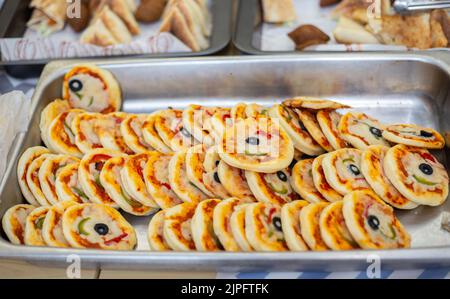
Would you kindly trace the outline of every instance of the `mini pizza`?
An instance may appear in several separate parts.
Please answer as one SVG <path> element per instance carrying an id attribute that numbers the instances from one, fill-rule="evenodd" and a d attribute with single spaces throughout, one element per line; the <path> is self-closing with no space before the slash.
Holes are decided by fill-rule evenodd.
<path id="1" fill-rule="evenodd" d="M 175 152 L 181 150 L 186 149 L 195 145 L 200 144 L 187 129 L 183 127 L 183 122 L 182 117 L 183 111 L 180 110 L 170 109 L 160 111 L 156 117 L 155 122 L 155 128 L 162 141 Z"/>
<path id="2" fill-rule="evenodd" d="M 254 251 L 250 244 L 246 236 L 245 225 L 245 210 L 248 204 L 242 204 L 237 206 L 233 212 L 230 217 L 230 227 L 232 235 L 234 239 L 238 245 L 241 251 L 247 252 Z"/>
<path id="3" fill-rule="evenodd" d="M 227 108 L 221 108 L 216 111 L 208 120 L 209 121 L 209 125 L 207 125 L 211 127 L 211 135 L 214 139 L 215 143 L 219 143 L 227 127 L 231 126 L 233 124 L 233 120 L 231 117 L 231 109 Z"/>
<path id="4" fill-rule="evenodd" d="M 203 162 L 203 166 L 205 173 L 203 179 L 205 183 L 210 189 L 216 198 L 224 199 L 230 197 L 229 193 L 222 184 L 219 177 L 218 172 L 218 166 L 221 160 L 217 150 L 217 146 L 212 146 L 206 150 L 205 154 L 205 158 Z"/>
<path id="5" fill-rule="evenodd" d="M 49 144 L 49 147 L 56 151 L 57 153 L 70 155 L 78 157 L 82 157 L 82 154 L 75 143 L 75 136 L 70 126 L 75 116 L 79 114 L 85 112 L 80 109 L 71 109 L 60 114 L 53 120 L 48 129 L 47 136 Z"/>
<path id="6" fill-rule="evenodd" d="M 344 197 L 342 210 L 346 225 L 351 234 L 360 247 L 364 249 L 382 249 L 405 248 L 410 247 L 411 238 L 403 226 L 396 217 L 392 208 L 386 204 L 371 191 L 366 190 L 364 191 L 356 191 L 348 194 Z"/>
<path id="7" fill-rule="evenodd" d="M 303 239 L 301 235 L 300 218 L 300 212 L 304 207 L 308 205 L 308 202 L 303 200 L 298 200 L 286 204 L 282 206 L 281 213 L 281 220 L 282 228 L 286 242 L 288 248 L 292 251 L 304 251 L 308 250 L 308 247 Z"/>
<path id="8" fill-rule="evenodd" d="M 323 251 L 329 249 L 324 241 L 321 236 L 320 228 L 319 224 L 320 222 L 320 215 L 324 209 L 328 206 L 328 203 L 322 202 L 318 203 L 312 203 L 302 208 L 300 212 L 300 227 L 301 235 L 303 239 L 311 250 L 318 251 Z"/>
<path id="9" fill-rule="evenodd" d="M 48 206 L 42 206 L 44 207 L 39 207 L 30 212 L 27 217 L 25 223 L 24 244 L 31 246 L 47 246 L 42 236 L 42 230 L 44 221 L 47 213 L 51 208 Z"/>
<path id="10" fill-rule="evenodd" d="M 173 155 L 171 154 L 163 154 L 156 152 L 150 152 L 146 165 L 143 172 L 145 183 L 148 191 L 153 200 L 157 203 L 160 208 L 165 209 L 169 208 L 182 203 L 170 185 L 168 177 L 169 165 L 171 159 Z"/>
<path id="11" fill-rule="evenodd" d="M 440 133 L 433 129 L 410 124 L 398 124 L 394 125 L 391 125 L 385 128 L 383 132 L 383 137 L 387 140 L 394 143 L 403 144 L 410 146 L 432 149 L 442 149 L 445 145 L 445 140 Z"/>
<path id="12" fill-rule="evenodd" d="M 120 129 L 122 122 L 127 118 L 127 114 L 123 112 L 112 112 L 104 115 L 98 118 L 96 122 L 96 132 L 103 148 L 108 149 L 114 150 L 122 152 L 126 154 L 133 154 L 134 152 L 125 142 Z"/>
<path id="13" fill-rule="evenodd" d="M 314 159 L 305 159 L 301 160 L 294 165 L 290 179 L 290 183 L 293 188 L 301 197 L 309 202 L 319 202 L 326 201 L 326 199 L 317 189 L 314 184 L 312 172 L 312 167 Z"/>
<path id="14" fill-rule="evenodd" d="M 333 151 L 335 149 L 331 145 L 326 137 L 323 132 L 317 120 L 316 113 L 312 111 L 304 109 L 295 109 L 295 113 L 296 112 L 301 122 L 307 130 L 311 137 L 325 150 L 329 152 Z"/>
<path id="15" fill-rule="evenodd" d="M 45 196 L 48 201 L 52 204 L 56 204 L 59 200 L 58 196 L 56 192 L 55 184 L 56 178 L 61 169 L 66 166 L 73 163 L 77 163 L 78 164 L 80 160 L 78 158 L 68 155 L 52 155 L 44 160 L 40 168 L 38 173 L 39 181 L 41 189 Z"/>
<path id="16" fill-rule="evenodd" d="M 30 165 L 26 174 L 26 178 L 27 184 L 31 192 L 38 203 L 42 206 L 47 206 L 51 205 L 50 201 L 46 197 L 42 191 L 39 179 L 39 173 L 41 166 L 47 158 L 53 157 L 56 155 L 48 154 L 43 154 L 32 161 Z"/>
<path id="17" fill-rule="evenodd" d="M 361 162 L 361 171 L 368 183 L 378 196 L 387 203 L 396 208 L 401 209 L 412 209 L 417 207 L 418 205 L 405 197 L 395 188 L 386 176 L 383 167 L 385 155 L 389 148 L 379 145 L 374 145 L 369 147 L 362 153 Z"/>
<path id="18" fill-rule="evenodd" d="M 213 226 L 214 232 L 223 247 L 227 251 L 240 251 L 240 247 L 237 242 L 234 238 L 231 229 L 231 224 L 230 222 L 231 216 L 238 206 L 249 202 L 248 200 L 244 200 L 234 197 L 232 197 L 219 202 L 216 206 L 213 211 Z"/>
<path id="19" fill-rule="evenodd" d="M 140 115 L 131 114 L 126 117 L 120 124 L 120 130 L 125 142 L 130 149 L 136 153 L 145 153 L 154 149 L 144 140 L 143 133 L 143 126 L 147 118 L 147 114 L 138 114 Z"/>
<path id="20" fill-rule="evenodd" d="M 312 176 L 314 185 L 317 190 L 327 201 L 332 202 L 342 200 L 343 196 L 332 188 L 327 181 L 323 170 L 322 163 L 323 159 L 326 155 L 322 155 L 315 158 L 312 164 L 311 169 Z"/>
<path id="21" fill-rule="evenodd" d="M 208 147 L 204 144 L 200 144 L 189 148 L 186 152 L 186 173 L 189 181 L 209 197 L 211 198 L 215 197 L 211 187 L 204 182 L 204 177 L 208 175 L 205 170 L 203 165 L 205 158 L 205 152 Z"/>
<path id="22" fill-rule="evenodd" d="M 142 132 L 144 140 L 146 143 L 159 152 L 163 153 L 164 154 L 168 154 L 172 152 L 171 148 L 164 143 L 164 142 L 159 135 L 156 129 L 155 124 L 156 120 L 159 115 L 159 111 L 158 111 L 149 115 L 146 119 L 142 127 Z"/>
<path id="23" fill-rule="evenodd" d="M 72 108 L 79 108 L 87 111 L 105 113 L 117 111 L 120 109 L 122 100 L 121 95 L 121 91 L 118 83 L 111 73 L 92 64 L 80 64 L 75 66 L 65 74 L 63 81 L 63 99 L 68 101 L 68 102 Z"/>
<path id="24" fill-rule="evenodd" d="M 275 204 L 265 203 L 259 202 L 261 203 L 256 203 L 248 204 L 245 209 L 245 230 L 247 239 L 253 248 L 258 251 L 284 251 L 288 250 L 283 233 L 281 219 L 281 207 Z"/>
<path id="25" fill-rule="evenodd" d="M 425 149 L 410 147 L 403 145 L 396 145 L 388 150 L 385 155 L 383 164 L 383 168 L 388 179 L 401 194 L 409 200 L 419 204 L 434 206 L 443 204 L 448 195 L 448 188 L 449 180 L 447 171 L 443 165 L 432 155 Z"/>
<path id="26" fill-rule="evenodd" d="M 258 172 L 271 173 L 284 169 L 289 166 L 293 158 L 294 152 L 294 146 L 288 134 L 279 126 L 277 121 L 274 121 L 269 118 L 262 118 L 256 119 L 252 118 L 248 118 L 237 122 L 227 129 L 219 145 L 218 151 L 221 159 L 230 165 L 241 169 Z"/>
<path id="27" fill-rule="evenodd" d="M 188 251 L 196 249 L 195 244 L 192 238 L 191 221 L 196 209 L 196 204 L 190 203 L 183 203 L 165 210 L 165 214 L 163 228 L 163 235 L 164 239 L 172 250 L 179 251 Z"/>
<path id="28" fill-rule="evenodd" d="M 207 195 L 189 181 L 186 170 L 186 150 L 174 154 L 169 163 L 168 171 L 168 175 L 169 183 L 172 189 L 183 202 L 197 203 L 203 200 L 207 199 Z"/>
<path id="29" fill-rule="evenodd" d="M 164 238 L 163 231 L 164 227 L 165 211 L 161 210 L 153 216 L 149 223 L 147 232 L 147 236 L 150 249 L 154 251 L 167 251 L 171 250 Z"/>
<path id="30" fill-rule="evenodd" d="M 232 107 L 231 112 L 231 116 L 232 120 L 236 121 L 240 119 L 244 119 L 247 118 L 246 115 L 246 106 L 248 106 L 244 103 L 239 103 Z"/>
<path id="31" fill-rule="evenodd" d="M 275 105 L 270 109 L 269 114 L 270 116 L 279 120 L 281 127 L 284 128 L 292 140 L 296 149 L 310 156 L 314 156 L 322 154 L 325 150 L 316 142 L 308 132 L 302 121 L 301 122 L 296 112 L 292 109 L 282 105 Z"/>
<path id="32" fill-rule="evenodd" d="M 351 112 L 347 112 L 340 120 L 338 127 L 339 132 L 342 138 L 356 148 L 361 150 L 365 150 L 368 146 L 373 145 L 379 145 L 390 146 L 389 142 L 383 138 L 382 134 L 385 128 L 379 121 L 375 119 L 370 117 L 363 113 Z"/>
<path id="33" fill-rule="evenodd" d="M 217 171 L 217 166 L 220 160 L 215 147 L 207 149 L 205 144 L 200 144 L 188 149 L 186 155 L 186 172 L 189 180 L 193 184 L 208 196 L 212 198 L 216 197 L 225 198 L 230 196 L 221 184 Z"/>
<path id="34" fill-rule="evenodd" d="M 72 206 L 65 210 L 62 219 L 62 224 L 64 236 L 71 246 L 75 248 L 105 249 L 108 250 L 133 250 L 136 246 L 137 242 L 136 233 L 132 225 L 128 223 L 124 217 L 115 209 L 107 205 L 91 203 L 85 203 Z"/>
<path id="35" fill-rule="evenodd" d="M 287 169 L 276 171 L 278 172 L 266 174 L 248 171 L 245 171 L 245 176 L 250 189 L 258 201 L 282 205 L 288 202 L 299 199 L 298 195 L 293 189 L 290 183 L 291 171 L 288 167 Z"/>
<path id="36" fill-rule="evenodd" d="M 46 146 L 50 149 L 50 144 L 48 138 L 48 130 L 53 121 L 57 116 L 66 111 L 70 110 L 70 106 L 68 102 L 60 99 L 56 99 L 48 104 L 41 112 L 39 128 L 40 128 L 41 138 Z"/>
<path id="37" fill-rule="evenodd" d="M 215 208 L 221 201 L 217 199 L 208 199 L 199 203 L 196 208 L 193 216 L 191 220 L 191 225 L 192 237 L 194 241 L 196 249 L 199 251 L 218 251 L 223 249 L 221 244 L 213 228 L 213 213 Z"/>
<path id="38" fill-rule="evenodd" d="M 4 231 L 10 242 L 17 245 L 21 245 L 25 244 L 25 230 L 26 220 L 28 216 L 36 207 L 32 205 L 24 204 L 18 204 L 8 209 L 5 213 L 2 218 L 2 226 Z"/>
<path id="39" fill-rule="evenodd" d="M 17 176 L 19 185 L 21 189 L 22 193 L 25 198 L 27 202 L 34 206 L 39 206 L 40 204 L 36 199 L 30 189 L 28 185 L 26 176 L 29 168 L 32 162 L 36 159 L 44 154 L 48 154 L 51 152 L 47 148 L 40 146 L 34 146 L 36 147 L 31 147 L 24 151 L 19 159 L 17 169 Z"/>
<path id="40" fill-rule="evenodd" d="M 96 122 L 101 118 L 101 114 L 91 113 L 78 113 L 74 118 L 71 124 L 72 131 L 75 136 L 75 143 L 81 152 L 85 154 L 95 149 L 103 147 L 101 143 L 98 135 L 96 131 Z"/>
<path id="41" fill-rule="evenodd" d="M 41 234 L 43 239 L 48 246 L 55 247 L 59 247 L 66 248 L 70 246 L 64 236 L 62 226 L 62 218 L 65 210 L 71 206 L 75 205 L 76 203 L 72 201 L 64 201 L 56 204 L 51 207 L 46 214 L 45 218 L 43 222 Z"/>
<path id="42" fill-rule="evenodd" d="M 358 244 L 354 240 L 347 227 L 345 222 L 342 210 L 343 206 L 343 201 L 338 201 L 328 205 L 328 206 L 324 208 L 320 215 L 319 225 L 322 239 L 328 247 L 334 250 L 348 250 L 355 249 L 359 248 Z"/>
<path id="43" fill-rule="evenodd" d="M 244 199 L 248 199 L 252 201 L 256 201 L 256 199 L 251 191 L 249 186 L 245 177 L 245 173 L 243 170 L 230 166 L 221 160 L 217 167 L 217 172 L 221 183 L 225 189 L 231 196 L 240 198 Z"/>
<path id="44" fill-rule="evenodd" d="M 144 175 L 144 171 L 147 162 L 151 156 L 150 152 L 139 154 L 136 155 L 127 157 L 127 158 L 120 172 L 121 180 L 123 189 L 130 197 L 144 205 L 148 207 L 159 208 L 159 207 L 150 194 L 147 190 Z"/>
<path id="45" fill-rule="evenodd" d="M 100 176 L 101 171 L 106 161 L 114 157 L 124 155 L 119 152 L 105 149 L 96 149 L 85 155 L 80 162 L 78 172 L 78 179 L 83 191 L 87 196 L 91 202 L 101 204 L 103 204 L 117 208 L 119 206 L 114 201 L 107 193 L 101 183 Z"/>
<path id="46" fill-rule="evenodd" d="M 187 130 L 195 139 L 208 146 L 214 145 L 214 139 L 212 135 L 212 130 L 211 123 L 209 120 L 214 114 L 216 112 L 222 108 L 214 107 L 206 107 L 194 104 L 189 106 L 183 111 L 182 116 L 183 128 Z"/>
<path id="47" fill-rule="evenodd" d="M 317 121 L 323 134 L 327 139 L 330 145 L 336 150 L 349 147 L 347 143 L 341 136 L 339 132 L 338 127 L 340 120 L 342 116 L 337 112 L 333 110 L 319 110 L 316 115 Z"/>
<path id="48" fill-rule="evenodd" d="M 293 98 L 287 99 L 283 101 L 283 105 L 293 108 L 301 108 L 315 110 L 319 110 L 328 109 L 333 110 L 338 109 L 351 108 L 350 106 L 339 103 L 329 100 L 319 98 L 311 97 L 295 97 Z"/>
<path id="49" fill-rule="evenodd" d="M 343 195 L 356 190 L 371 189 L 361 172 L 361 151 L 357 149 L 341 149 L 325 155 L 322 161 L 322 165 L 326 180 L 333 189 Z"/>
<path id="50" fill-rule="evenodd" d="M 127 158 L 123 156 L 117 156 L 106 161 L 100 173 L 100 181 L 106 192 L 115 203 L 122 209 L 128 213 L 138 216 L 144 216 L 155 212 L 157 208 L 144 205 L 139 201 L 135 200 L 122 186 L 124 186 L 121 176 L 121 172 L 125 165 L 127 160 Z"/>
<path id="51" fill-rule="evenodd" d="M 265 107 L 255 103 L 250 104 L 246 105 L 245 110 L 245 114 L 247 118 L 253 118 L 264 117 L 268 117 L 269 108 Z"/>
<path id="52" fill-rule="evenodd" d="M 71 163 L 61 168 L 56 176 L 55 183 L 55 188 L 57 196 L 60 202 L 67 201 L 73 201 L 79 203 L 85 203 L 89 202 L 89 198 L 84 192 L 80 184 L 78 179 L 78 175 L 79 163 Z"/>

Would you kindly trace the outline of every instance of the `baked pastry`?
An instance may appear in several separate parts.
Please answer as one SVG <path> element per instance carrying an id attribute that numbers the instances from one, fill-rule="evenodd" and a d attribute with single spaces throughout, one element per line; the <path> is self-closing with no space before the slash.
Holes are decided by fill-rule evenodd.
<path id="1" fill-rule="evenodd" d="M 147 118 L 147 114 L 130 114 L 121 122 L 120 129 L 121 133 L 125 142 L 130 149 L 136 153 L 145 153 L 154 149 L 144 140 L 143 133 L 143 126 Z"/>
<path id="2" fill-rule="evenodd" d="M 46 215 L 51 208 L 48 206 L 44 206 L 33 209 L 26 218 L 25 225 L 24 244 L 30 246 L 47 246 L 42 236 L 42 231 L 43 225 Z"/>
<path id="3" fill-rule="evenodd" d="M 446 168 L 427 150 L 419 148 L 411 147 L 399 144 L 389 149 L 384 158 L 383 168 L 387 177 L 390 181 L 401 194 L 408 199 L 418 204 L 433 206 L 442 205 L 447 198 L 449 180 Z"/>
<path id="4" fill-rule="evenodd" d="M 163 209 L 154 215 L 153 215 L 149 223 L 147 232 L 147 236 L 150 249 L 156 251 L 167 251 L 171 250 L 169 246 L 165 240 L 163 232 L 164 226 L 165 211 Z"/>
<path id="5" fill-rule="evenodd" d="M 363 191 L 355 191 L 348 194 L 344 197 L 342 210 L 346 226 L 355 240 L 362 249 L 382 249 L 405 248 L 410 247 L 411 238 L 403 226 L 396 217 L 392 208 L 379 199 L 373 192 L 367 190 Z"/>
<path id="6" fill-rule="evenodd" d="M 431 128 L 427 128 L 411 124 L 398 124 L 394 125 L 387 126 L 383 132 L 383 137 L 387 140 L 394 143 L 404 144 L 410 146 L 432 149 L 442 149 L 445 145 L 445 141 L 443 137 L 440 133 L 435 130 Z"/>
<path id="7" fill-rule="evenodd" d="M 131 250 L 135 248 L 137 243 L 136 233 L 132 225 L 128 223 L 124 217 L 115 209 L 107 205 L 91 203 L 85 203 L 71 206 L 63 213 L 62 224 L 64 236 L 71 246 L 75 248 L 105 249 L 110 250 Z"/>
<path id="8" fill-rule="evenodd" d="M 185 202 L 165 210 L 165 214 L 163 228 L 163 235 L 164 239 L 172 250 L 179 251 L 190 251 L 196 249 L 195 244 L 192 238 L 191 221 L 196 209 L 196 204 L 190 203 Z"/>
<path id="9" fill-rule="evenodd" d="M 314 185 L 317 190 L 327 201 L 332 202 L 342 200 L 343 196 L 331 187 L 326 178 L 322 165 L 323 158 L 327 155 L 325 154 L 315 158 L 311 166 L 311 173 L 313 180 Z"/>
<path id="10" fill-rule="evenodd" d="M 301 96 L 303 97 L 295 97 L 284 100 L 282 104 L 287 107 L 294 108 L 301 108 L 314 110 L 331 109 L 338 109 L 351 108 L 350 106 L 339 103 L 329 100 L 318 98 Z"/>
<path id="11" fill-rule="evenodd" d="M 370 146 L 362 153 L 361 160 L 361 171 L 367 181 L 375 193 L 384 201 L 394 207 L 400 209 L 412 209 L 417 207 L 419 205 L 404 197 L 392 184 L 387 177 L 383 168 L 384 158 L 389 148 L 379 145 L 373 145 L 375 146 Z"/>
<path id="12" fill-rule="evenodd" d="M 92 64 L 77 64 L 65 74 L 63 82 L 63 99 L 68 101 L 70 106 L 73 108 L 79 108 L 87 111 L 105 113 L 117 111 L 120 109 L 122 101 L 121 91 L 118 83 L 114 77 L 109 71 Z"/>
<path id="13" fill-rule="evenodd" d="M 196 249 L 199 251 L 215 251 L 222 250 L 223 248 L 216 234 L 214 229 L 210 229 L 213 225 L 213 213 L 215 208 L 221 201 L 217 199 L 208 199 L 199 203 L 196 208 L 191 220 L 191 225 L 192 237 L 194 241 Z"/>
<path id="14" fill-rule="evenodd" d="M 247 240 L 256 251 L 287 251 L 288 249 L 282 230 L 281 215 L 281 207 L 275 204 L 265 203 L 259 202 L 261 203 L 256 203 L 248 204 L 245 209 L 245 228 Z"/>
<path id="15" fill-rule="evenodd" d="M 310 46 L 322 44 L 326 44 L 330 39 L 328 35 L 315 26 L 310 24 L 306 24 L 297 27 L 292 31 L 288 33 L 289 38 L 295 43 L 297 50 L 302 50 Z"/>
<path id="16" fill-rule="evenodd" d="M 286 204 L 282 206 L 281 213 L 281 220 L 283 233 L 288 247 L 292 251 L 304 251 L 308 250 L 308 247 L 303 239 L 301 235 L 300 218 L 300 213 L 303 208 L 308 205 L 308 202 L 303 200 L 298 200 Z"/>
<path id="17" fill-rule="evenodd" d="M 65 201 L 71 201 L 79 203 L 85 203 L 89 202 L 89 198 L 84 192 L 82 188 L 78 179 L 78 175 L 79 163 L 71 163 L 66 166 L 62 167 L 58 172 L 56 176 L 55 183 L 55 188 L 58 199 L 60 202 Z"/>
<path id="18" fill-rule="evenodd" d="M 123 112 L 113 112 L 97 117 L 95 124 L 95 131 L 101 144 L 103 148 L 120 151 L 126 154 L 133 154 L 134 152 L 125 142 L 124 137 L 121 132 L 120 128 L 123 121 L 127 118 L 128 114 Z"/>
<path id="19" fill-rule="evenodd" d="M 70 126 L 74 118 L 79 114 L 85 112 L 80 109 L 71 109 L 61 113 L 53 120 L 48 129 L 47 136 L 49 147 L 58 153 L 70 155 L 75 156 L 81 158 L 82 154 L 78 147 L 75 143 L 75 136 Z"/>
<path id="20" fill-rule="evenodd" d="M 48 211 L 43 222 L 41 234 L 44 241 L 48 246 L 65 248 L 70 247 L 69 243 L 65 238 L 63 233 L 62 224 L 62 218 L 64 213 L 67 208 L 76 204 L 76 202 L 70 201 L 62 201 L 52 206 Z"/>
<path id="21" fill-rule="evenodd" d="M 295 10 L 294 4 L 292 0 L 262 0 L 262 4 L 264 19 L 265 22 L 274 23 L 278 23 L 289 22 L 294 21 L 297 17 Z"/>
<path id="22" fill-rule="evenodd" d="M 229 165 L 222 160 L 221 160 L 217 167 L 217 171 L 219 179 L 222 185 L 225 189 L 231 196 L 244 199 L 248 199 L 251 201 L 257 201 L 253 194 L 246 180 L 245 175 L 245 171 L 234 167 Z"/>
<path id="23" fill-rule="evenodd" d="M 331 146 L 336 150 L 349 147 L 347 143 L 341 136 L 338 130 L 339 123 L 342 116 L 337 112 L 333 110 L 327 110 L 319 110 L 316 115 L 317 121 L 319 125 L 322 132 L 327 139 Z"/>
<path id="24" fill-rule="evenodd" d="M 301 235 L 303 239 L 311 250 L 318 251 L 328 250 L 328 247 L 324 241 L 321 236 L 320 229 L 320 215 L 324 209 L 328 206 L 328 203 L 322 202 L 318 203 L 312 203 L 302 208 L 300 212 L 300 227 Z"/>
<path id="25" fill-rule="evenodd" d="M 8 209 L 5 213 L 2 218 L 2 226 L 3 230 L 11 243 L 19 245 L 25 244 L 25 230 L 26 220 L 28 216 L 36 207 L 32 205 L 24 204 L 18 204 Z"/>
<path id="26" fill-rule="evenodd" d="M 309 202 L 319 202 L 326 201 L 325 197 L 318 191 L 314 184 L 313 177 L 313 173 L 312 166 L 315 159 L 305 159 L 297 162 L 292 169 L 292 173 L 290 177 L 290 183 L 292 187 L 301 197 Z"/>

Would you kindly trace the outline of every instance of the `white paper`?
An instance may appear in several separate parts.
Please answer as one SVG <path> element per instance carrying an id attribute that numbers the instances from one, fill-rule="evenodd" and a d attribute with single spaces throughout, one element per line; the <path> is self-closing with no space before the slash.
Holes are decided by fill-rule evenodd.
<path id="1" fill-rule="evenodd" d="M 400 46 L 376 44 L 355 44 L 349 45 L 339 44 L 334 40 L 333 31 L 336 27 L 337 21 L 332 18 L 331 14 L 336 5 L 323 8 L 319 7 L 319 0 L 294 0 L 295 9 L 297 14 L 297 21 L 291 23 L 278 25 L 278 24 L 263 23 L 262 27 L 261 42 L 261 50 L 266 51 L 295 51 L 295 43 L 291 40 L 287 34 L 296 28 L 301 25 L 310 24 L 316 26 L 330 37 L 330 41 L 326 44 L 312 46 L 305 48 L 305 50 L 322 51 L 368 51 L 391 50 L 407 50 L 406 46 Z"/>
<path id="2" fill-rule="evenodd" d="M 29 120 L 29 107 L 30 101 L 22 91 L 13 91 L 11 92 L 0 96 L 0 173 L 0 181 L 2 180 L 8 161 L 8 153 L 15 138 L 18 133 L 26 131 Z"/>

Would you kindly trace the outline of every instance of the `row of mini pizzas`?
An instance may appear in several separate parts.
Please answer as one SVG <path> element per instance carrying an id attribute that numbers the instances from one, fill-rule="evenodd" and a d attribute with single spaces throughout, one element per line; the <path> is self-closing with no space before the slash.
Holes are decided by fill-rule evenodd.
<path id="1" fill-rule="evenodd" d="M 356 190 L 373 190 L 380 198 L 393 207 L 400 209 L 413 209 L 420 205 L 435 206 L 443 204 L 447 198 L 449 181 L 447 171 L 443 165 L 426 149 L 399 144 L 389 148 L 382 145 L 372 145 L 363 151 L 354 148 L 342 149 L 313 158 L 301 160 L 295 164 L 292 170 L 291 183 L 294 189 L 302 198 L 312 202 L 335 202 L 340 200 L 347 194 Z"/>
<path id="2" fill-rule="evenodd" d="M 445 142 L 442 136 L 435 130 L 414 125 L 401 124 L 386 126 L 363 113 L 349 112 L 342 116 L 334 109 L 349 107 L 332 101 L 299 97 L 268 108 L 255 104 L 238 104 L 232 108 L 208 107 L 197 105 L 190 105 L 184 110 L 170 109 L 160 110 L 150 114 L 129 114 L 122 112 L 116 112 L 104 114 L 87 112 L 80 109 L 71 109 L 67 102 L 62 100 L 55 100 L 44 109 L 41 116 L 41 136 L 48 148 L 55 152 L 79 157 L 98 147 L 120 151 L 127 154 L 140 153 L 155 150 L 165 154 L 186 149 L 198 144 L 209 146 L 218 144 L 223 158 L 231 165 L 242 169 L 260 172 L 274 172 L 286 167 L 291 161 L 293 156 L 303 154 L 315 156 L 338 149 L 352 147 L 363 150 L 372 145 L 380 145 L 403 144 L 423 148 L 442 148 Z M 237 132 L 247 132 L 239 140 Z"/>
<path id="3" fill-rule="evenodd" d="M 121 250 L 133 250 L 137 244 L 137 239 L 135 230 L 116 209 L 106 205 L 90 203 L 79 204 L 73 201 L 63 201 L 51 206 L 36 207 L 28 204 L 19 204 L 12 207 L 5 212 L 2 219 L 2 226 L 4 231 L 11 243 L 19 245 L 61 247 Z"/>
<path id="4" fill-rule="evenodd" d="M 310 203 L 304 200 L 297 200 L 281 205 L 266 203 L 255 203 L 236 198 L 222 200 L 208 199 L 197 204 L 185 203 L 159 212 L 152 217 L 148 227 L 148 239 L 151 250 L 158 251 L 188 251 L 192 250 L 205 251 L 278 251 L 333 250 L 410 248 L 410 236 L 395 216 L 392 208 L 377 197 L 371 190 L 350 192 L 340 201 L 332 203 Z"/>

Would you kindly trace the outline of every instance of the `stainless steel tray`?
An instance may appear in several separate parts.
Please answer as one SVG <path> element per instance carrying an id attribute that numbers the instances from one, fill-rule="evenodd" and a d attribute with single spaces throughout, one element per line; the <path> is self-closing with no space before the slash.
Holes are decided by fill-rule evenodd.
<path id="1" fill-rule="evenodd" d="M 262 22 L 262 16 L 263 12 L 260 0 L 240 0 L 239 3 L 238 13 L 236 19 L 236 23 L 232 40 L 234 45 L 243 53 L 257 55 L 291 54 L 296 53 L 300 55 L 306 53 L 324 53 L 325 51 L 265 51 L 261 50 Z M 450 51 L 450 49 L 430 49 L 426 51 L 436 51 L 445 52 Z M 402 52 L 400 51 L 377 51 L 375 52 L 391 53 Z M 332 53 L 342 52 L 342 51 L 327 51 L 325 52 Z"/>
<path id="2" fill-rule="evenodd" d="M 130 112 L 144 113 L 170 106 L 183 108 L 189 103 L 230 106 L 240 101 L 253 101 L 268 105 L 290 96 L 301 95 L 321 96 L 342 101 L 387 123 L 396 122 L 411 122 L 436 128 L 443 133 L 450 132 L 450 120 L 447 116 L 450 112 L 450 56 L 440 53 L 415 55 L 411 54 L 348 53 L 344 54 L 319 54 L 209 58 L 183 58 L 159 60 L 97 60 L 100 66 L 112 71 L 120 82 L 125 100 L 122 110 Z M 366 269 L 368 259 L 374 254 L 380 256 L 383 269 L 421 267 L 450 266 L 450 233 L 440 229 L 441 213 L 450 211 L 450 200 L 445 205 L 438 207 L 421 207 L 414 211 L 397 213 L 412 235 L 414 249 L 373 251 L 242 253 L 217 252 L 213 253 L 187 252 L 172 252 L 160 253 L 147 251 L 146 230 L 150 217 L 127 217 L 138 231 L 139 250 L 127 252 L 65 249 L 11 245 L 1 234 L 0 243 L 0 258 L 27 260 L 47 264 L 66 265 L 66 258 L 72 254 L 79 255 L 84 266 L 100 265 L 104 268 L 156 268 L 186 270 L 214 269 L 231 271 L 260 270 L 324 270 L 328 271 Z M 11 150 L 7 172 L 0 186 L 0 217 L 10 207 L 23 201 L 16 177 L 16 166 L 19 155 L 27 148 L 41 143 L 38 126 L 41 110 L 51 101 L 60 96 L 62 77 L 74 61 L 60 61 L 51 63 L 46 67 L 39 82 L 31 104 L 31 119 L 27 132 L 19 135 L 16 144 Z M 449 167 L 450 148 L 437 153 L 441 161 Z"/>
<path id="3" fill-rule="evenodd" d="M 211 7 L 213 25 L 209 48 L 198 52 L 157 53 L 153 54 L 125 55 L 114 57 L 120 59 L 124 57 L 153 58 L 176 57 L 189 57 L 210 55 L 218 52 L 225 48 L 231 40 L 232 18 L 232 0 L 213 0 Z M 31 14 L 31 10 L 28 6 L 30 0 L 6 0 L 2 8 L 0 8 L 0 38 L 17 37 L 21 37 L 27 29 L 26 24 Z M 50 60 L 46 59 L 28 60 L 2 63 L 7 71 L 13 76 L 23 78 L 38 77 L 43 68 Z M 75 59 L 91 59 L 93 58 L 80 57 Z"/>

